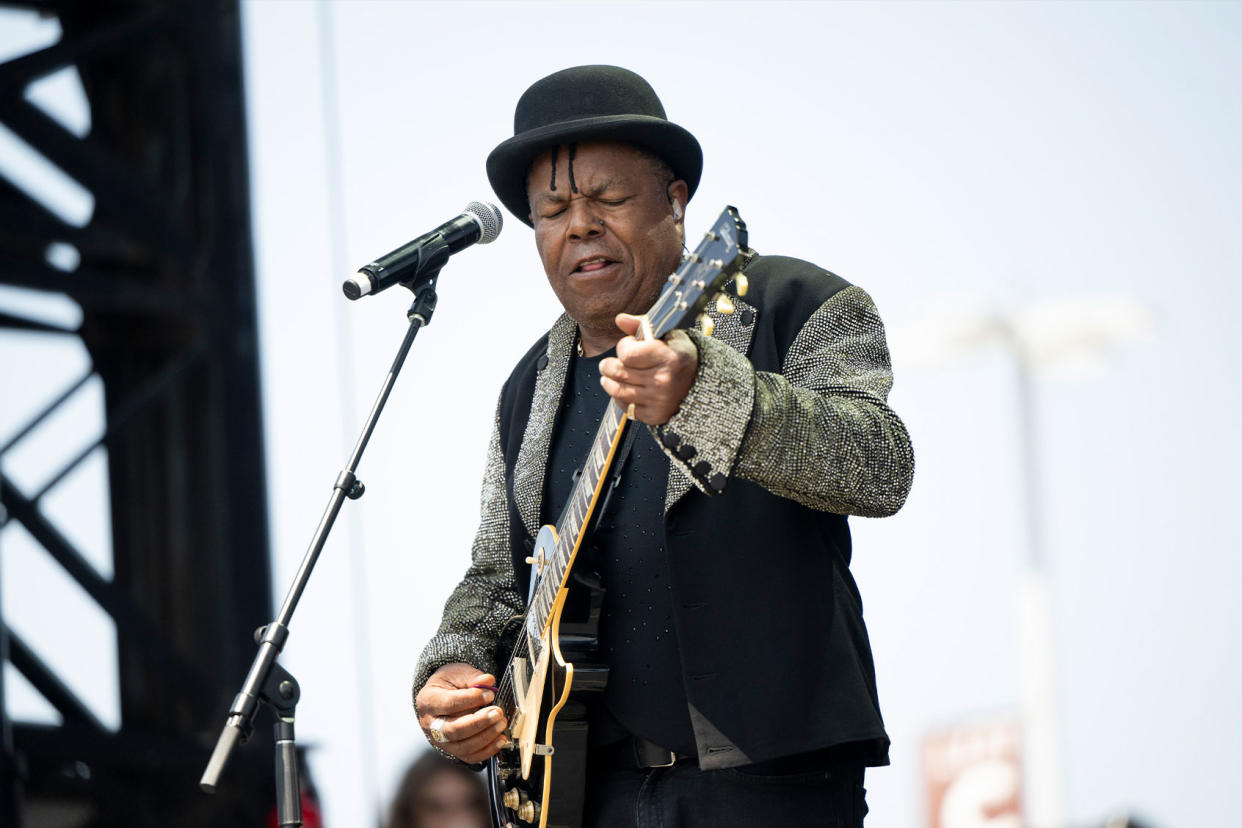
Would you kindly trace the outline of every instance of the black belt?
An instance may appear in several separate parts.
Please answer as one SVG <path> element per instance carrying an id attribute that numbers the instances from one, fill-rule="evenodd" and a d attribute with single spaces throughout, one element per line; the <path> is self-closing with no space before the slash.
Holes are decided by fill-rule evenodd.
<path id="1" fill-rule="evenodd" d="M 697 757 L 692 754 L 679 754 L 636 735 L 630 735 L 619 741 L 596 748 L 591 753 L 592 761 L 609 768 L 624 770 L 641 770 L 663 767 L 670 767 L 676 764 L 697 764 Z"/>
<path id="2" fill-rule="evenodd" d="M 845 745 L 758 762 L 737 770 L 761 775 L 798 773 L 810 771 L 831 771 L 834 777 L 857 778 L 861 783 L 864 767 L 853 745 Z M 697 757 L 692 754 L 680 754 L 632 734 L 616 742 L 595 748 L 590 754 L 592 762 L 608 768 L 623 770 L 641 770 L 678 765 L 697 764 Z"/>

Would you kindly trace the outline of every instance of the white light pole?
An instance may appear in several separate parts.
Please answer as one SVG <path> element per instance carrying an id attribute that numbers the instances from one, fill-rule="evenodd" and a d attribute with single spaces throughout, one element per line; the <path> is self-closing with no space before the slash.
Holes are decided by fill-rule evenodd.
<path id="1" fill-rule="evenodd" d="M 1023 573 L 1017 600 L 1023 740 L 1023 800 L 1026 824 L 1035 828 L 1058 828 L 1064 824 L 1059 720 L 1057 715 L 1055 634 L 1048 555 L 1043 530 L 1044 516 L 1039 484 L 1039 434 L 1036 399 L 1038 377 L 1053 372 L 1080 376 L 1101 371 L 1106 354 L 1121 345 L 1145 338 L 1152 329 L 1150 313 L 1128 297 L 1078 297 L 1028 306 L 1006 314 L 990 311 L 980 302 L 957 302 L 952 310 L 929 316 L 906 337 L 907 347 L 897 352 L 912 354 L 915 365 L 943 362 L 959 351 L 1000 342 L 1015 356 L 1018 429 L 1021 459 L 1020 480 L 1025 541 Z"/>

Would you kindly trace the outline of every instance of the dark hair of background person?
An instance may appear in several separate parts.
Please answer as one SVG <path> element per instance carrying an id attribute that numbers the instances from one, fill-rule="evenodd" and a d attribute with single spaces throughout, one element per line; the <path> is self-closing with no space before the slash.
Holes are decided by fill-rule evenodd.
<path id="1" fill-rule="evenodd" d="M 491 824 L 485 786 L 481 775 L 430 751 L 420 756 L 408 768 L 394 794 L 385 828 L 436 828 L 440 825 L 476 825 L 480 828 L 490 828 Z M 440 783 L 448 780 L 461 781 L 448 787 Z"/>

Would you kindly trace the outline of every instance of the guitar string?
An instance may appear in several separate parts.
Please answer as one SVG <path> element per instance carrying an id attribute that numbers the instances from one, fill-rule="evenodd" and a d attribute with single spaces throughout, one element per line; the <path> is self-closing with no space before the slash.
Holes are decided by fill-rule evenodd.
<path id="1" fill-rule="evenodd" d="M 495 699 L 506 712 L 512 709 L 512 703 L 516 701 L 513 696 L 513 662 L 518 653 L 528 649 L 530 640 L 529 629 L 524 618 L 521 630 L 507 664 Z M 614 441 L 616 430 L 625 422 L 623 417 L 614 425 L 609 423 L 608 414 L 618 407 L 614 405 L 606 412 L 597 432 L 596 445 L 605 432 L 605 428 L 613 433 Z M 654 327 L 662 326 L 678 309 L 675 301 L 667 310 L 657 312 Z M 536 598 L 531 604 L 546 600 L 544 581 L 545 576 L 540 576 L 535 589 Z M 558 536 L 558 549 L 563 555 L 564 551 L 559 549 L 562 544 L 562 537 L 568 540 L 568 532 Z M 573 497 L 575 501 L 582 490 L 576 487 Z M 561 578 L 568 574 L 568 569 L 562 574 Z"/>
<path id="2" fill-rule="evenodd" d="M 516 641 L 498 689 L 497 699 L 503 706 L 514 700 L 513 695 L 512 668 L 514 659 L 528 647 L 530 639 L 529 630 L 526 622 L 530 611 L 523 620 L 522 628 Z M 615 441 L 616 432 L 623 421 L 617 416 L 610 418 L 609 414 L 624 415 L 613 403 L 601 420 L 591 452 L 610 431 L 613 435 L 609 443 Z M 546 576 L 540 575 L 537 581 L 535 591 L 536 598 L 532 600 L 532 610 L 539 602 L 547 603 L 544 584 Z M 561 548 L 566 545 L 571 533 L 560 532 L 557 541 L 558 553 L 556 558 L 561 558 L 572 552 L 572 547 L 567 551 Z M 578 484 L 571 496 L 571 503 L 577 500 L 584 492 L 583 484 Z M 591 462 L 592 457 L 589 453 L 587 463 Z M 610 419 L 617 419 L 616 423 L 610 423 Z"/>
<path id="3" fill-rule="evenodd" d="M 539 575 L 534 592 L 536 596 L 522 621 L 522 626 L 509 657 L 496 694 L 494 702 L 508 715 L 515 707 L 513 669 L 518 654 L 528 650 L 530 641 L 529 629 L 526 622 L 529 617 L 529 612 L 544 596 L 546 589 L 544 582 L 545 576 Z M 596 444 L 604 434 L 606 425 L 613 433 L 613 441 L 617 432 L 629 416 L 624 412 L 620 412 L 616 403 L 610 403 L 610 408 L 606 410 L 596 434 Z M 674 301 L 667 309 L 657 310 L 652 325 L 653 329 L 662 326 L 676 313 L 678 302 Z M 608 415 L 615 408 L 621 415 L 614 427 L 608 425 Z M 564 554 L 560 548 L 568 539 L 568 534 L 558 534 L 557 551 Z M 581 489 L 576 487 L 571 498 L 576 499 Z M 561 575 L 561 581 L 568 575 L 569 567 Z M 661 301 L 674 294 L 666 293 L 661 297 Z M 572 546 L 567 552 L 572 553 Z M 697 263 L 701 262 L 701 255 Z M 604 469 L 600 469 L 601 476 Z M 726 271 L 722 268 L 721 273 Z"/>
<path id="4" fill-rule="evenodd" d="M 513 662 L 518 653 L 529 648 L 529 630 L 524 618 L 521 630 L 509 659 L 497 692 L 496 700 L 508 713 L 511 703 L 515 702 L 513 695 Z M 662 326 L 677 311 L 677 301 L 666 310 L 657 312 L 654 327 Z M 597 442 L 602 435 L 606 425 L 613 434 L 625 420 L 621 419 L 615 426 L 609 426 L 607 415 L 611 409 L 605 412 L 605 418 L 601 421 L 600 428 L 597 432 Z M 536 597 L 532 604 L 545 597 L 544 577 L 540 576 L 535 589 Z M 576 498 L 581 490 L 576 488 L 573 497 Z M 558 535 L 558 549 L 562 543 Z M 566 573 L 562 573 L 562 579 L 568 572 L 568 568 Z M 564 537 L 568 537 L 567 532 Z"/>
<path id="5" fill-rule="evenodd" d="M 514 701 L 513 660 L 529 648 L 530 635 L 525 618 L 499 685 L 495 702 L 508 713 Z M 617 432 L 625 421 L 626 415 L 617 404 L 611 403 L 601 421 L 587 464 L 593 461 L 593 453 L 607 434 L 611 433 L 610 444 L 615 441 Z M 536 597 L 532 602 L 532 609 L 536 605 L 543 606 L 548 603 L 544 576 L 539 577 L 535 591 Z M 563 532 L 558 535 L 558 560 L 572 553 L 572 548 L 565 550 L 562 546 L 568 546 L 568 540 L 571 534 L 576 537 L 581 528 L 576 533 Z M 663 325 L 676 310 L 676 302 L 666 311 L 657 311 L 655 327 Z M 585 492 L 583 487 L 576 487 L 570 503 L 574 505 Z M 593 494 L 588 498 L 588 504 L 595 499 Z M 561 581 L 568 572 L 568 566 L 565 573 L 561 573 Z M 599 471 L 602 477 L 603 467 Z"/>

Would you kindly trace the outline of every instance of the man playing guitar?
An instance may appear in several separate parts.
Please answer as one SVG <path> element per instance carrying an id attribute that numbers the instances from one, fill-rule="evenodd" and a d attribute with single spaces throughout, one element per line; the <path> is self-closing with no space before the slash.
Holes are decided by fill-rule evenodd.
<path id="1" fill-rule="evenodd" d="M 756 255 L 740 240 L 730 291 L 691 328 L 650 331 L 654 308 L 686 305 L 675 271 L 707 290 L 683 261 L 685 213 L 702 173 L 702 152 L 692 134 L 667 120 L 658 96 L 641 77 L 618 67 L 585 65 L 536 81 L 517 104 L 514 134 L 488 156 L 488 177 L 505 206 L 532 229 L 543 269 L 565 313 L 519 362 L 501 392 L 483 486 L 481 520 L 467 573 L 446 604 L 442 625 L 422 654 L 414 684 L 418 721 L 436 748 L 469 764 L 491 761 L 501 824 L 592 826 L 863 825 L 863 768 L 888 763 L 888 749 L 858 592 L 850 573 L 849 515 L 886 516 L 901 508 L 911 485 L 914 458 L 906 428 L 885 402 L 892 378 L 882 323 L 868 294 L 832 273 L 794 258 Z M 558 515 L 582 530 L 581 541 L 559 539 L 579 580 L 597 587 L 583 605 L 594 636 L 570 635 L 573 597 L 552 585 L 551 624 L 526 624 L 517 645 L 500 643 L 507 624 L 524 615 L 554 548 L 543 543 Z M 573 728 L 569 660 L 570 639 L 581 639 L 608 676 L 592 685 L 578 669 L 586 727 Z M 574 514 L 578 467 L 601 478 L 583 514 Z M 571 804 L 553 805 L 549 791 L 585 780 Z M 559 703 L 563 731 L 556 735 L 540 698 Z M 593 448 L 592 435 L 602 408 L 626 413 L 604 421 Z M 541 785 L 528 785 L 531 768 L 546 760 Z"/>

